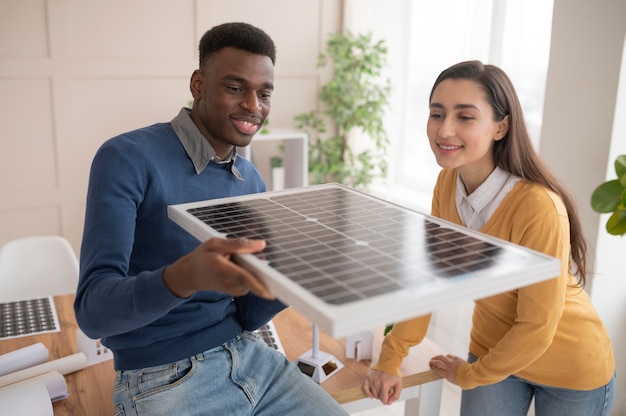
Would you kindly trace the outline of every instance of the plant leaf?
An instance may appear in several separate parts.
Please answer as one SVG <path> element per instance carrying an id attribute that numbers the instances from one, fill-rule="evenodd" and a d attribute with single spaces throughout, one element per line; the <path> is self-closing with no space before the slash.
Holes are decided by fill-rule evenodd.
<path id="1" fill-rule="evenodd" d="M 615 211 L 608 219 L 606 225 L 606 229 L 609 234 L 616 235 L 622 235 L 626 233 L 626 209 L 622 204 Z"/>
<path id="2" fill-rule="evenodd" d="M 318 55 L 318 68 L 331 64 L 334 73 L 331 79 L 322 86 L 319 97 L 322 106 L 319 110 L 297 115 L 294 119 L 295 126 L 306 131 L 309 135 L 309 169 L 311 183 L 339 182 L 354 188 L 366 189 L 375 177 L 385 178 L 387 173 L 386 154 L 389 143 L 384 124 L 384 115 L 389 106 L 390 80 L 384 74 L 387 50 L 384 40 L 373 42 L 371 33 L 356 35 L 347 30 L 345 33 L 335 33 L 330 35 L 327 40 L 325 51 Z M 374 145 L 371 152 L 364 155 L 356 155 L 350 143 L 350 134 L 358 129 L 363 137 L 369 137 Z M 324 120 L 333 121 L 328 127 Z M 325 132 L 333 136 L 326 138 Z"/>
<path id="3" fill-rule="evenodd" d="M 626 155 L 621 155 L 616 158 L 615 163 L 615 170 L 617 175 L 617 179 L 619 180 L 622 185 L 622 186 L 626 188 Z"/>
<path id="4" fill-rule="evenodd" d="M 620 204 L 624 190 L 625 189 L 618 180 L 612 180 L 604 183 L 597 187 L 592 194 L 591 201 L 591 205 L 593 210 L 599 213 L 607 213 L 615 211 Z"/>

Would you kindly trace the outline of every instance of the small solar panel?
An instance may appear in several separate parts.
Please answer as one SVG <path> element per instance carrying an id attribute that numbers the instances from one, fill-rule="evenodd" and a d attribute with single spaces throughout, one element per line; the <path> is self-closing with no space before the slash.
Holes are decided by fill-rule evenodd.
<path id="1" fill-rule="evenodd" d="M 285 351 L 274 324 L 271 320 L 269 322 L 254 331 L 270 348 L 272 348 L 285 355 Z"/>
<path id="2" fill-rule="evenodd" d="M 60 327 L 53 299 L 52 297 L 44 297 L 40 298 L 32 298 L 8 302 L 0 303 L 0 340 L 41 334 L 60 331 Z"/>
<path id="3" fill-rule="evenodd" d="M 326 184 L 299 188 L 169 206 L 167 215 L 201 242 L 213 237 L 242 237 L 267 240 L 266 248 L 258 254 L 237 255 L 238 262 L 259 276 L 278 298 L 292 306 L 332 336 L 338 337 L 431 312 L 447 305 L 482 298 L 557 276 L 561 265 L 559 260 L 514 244 L 491 237 L 352 189 L 339 184 Z"/>

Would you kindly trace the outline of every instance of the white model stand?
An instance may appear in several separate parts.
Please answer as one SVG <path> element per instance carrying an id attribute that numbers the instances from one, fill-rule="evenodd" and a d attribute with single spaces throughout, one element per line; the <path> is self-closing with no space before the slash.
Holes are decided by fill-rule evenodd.
<path id="1" fill-rule="evenodd" d="M 273 167 L 271 170 L 271 181 L 272 191 L 277 191 L 285 189 L 285 167 Z"/>
<path id="2" fill-rule="evenodd" d="M 335 374 L 345 366 L 331 354 L 319 350 L 319 329 L 317 324 L 313 324 L 313 334 L 312 349 L 299 357 L 296 364 L 302 372 L 310 377 L 319 384 L 322 383 Z"/>
<path id="3" fill-rule="evenodd" d="M 373 331 L 369 330 L 365 331 L 361 331 L 355 334 L 350 335 L 346 337 L 346 357 L 354 359 L 357 361 L 366 360 L 371 360 L 373 355 L 373 346 L 374 336 Z"/>
<path id="4" fill-rule="evenodd" d="M 91 339 L 78 328 L 76 331 L 76 341 L 78 350 L 86 355 L 87 359 L 87 365 L 90 366 L 113 358 L 113 354 L 110 350 L 100 343 L 100 339 Z"/>

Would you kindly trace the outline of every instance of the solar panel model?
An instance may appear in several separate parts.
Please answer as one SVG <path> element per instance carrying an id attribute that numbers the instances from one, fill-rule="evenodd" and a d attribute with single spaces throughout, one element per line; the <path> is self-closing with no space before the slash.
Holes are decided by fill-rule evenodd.
<path id="1" fill-rule="evenodd" d="M 60 327 L 53 297 L 32 298 L 0 303 L 0 340 L 4 339 L 21 337 L 60 331 Z"/>
<path id="2" fill-rule="evenodd" d="M 200 241 L 216 237 L 241 237 L 266 240 L 266 247 L 261 253 L 237 255 L 236 261 L 259 277 L 280 300 L 292 306 L 330 335 L 336 338 L 429 313 L 446 306 L 490 296 L 557 276 L 560 271 L 560 260 L 540 253 L 395 204 L 339 184 L 334 183 L 168 206 L 168 217 Z"/>
<path id="3" fill-rule="evenodd" d="M 274 324 L 271 320 L 255 331 L 264 342 L 271 348 L 276 350 L 284 355 L 286 355 L 285 351 Z"/>

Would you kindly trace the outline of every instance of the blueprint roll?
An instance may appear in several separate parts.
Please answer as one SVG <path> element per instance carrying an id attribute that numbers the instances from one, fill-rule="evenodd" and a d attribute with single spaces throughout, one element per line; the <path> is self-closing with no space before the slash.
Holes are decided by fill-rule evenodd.
<path id="1" fill-rule="evenodd" d="M 0 387 L 0 393 L 4 390 L 27 384 L 38 383 L 42 384 L 46 387 L 50 399 L 52 403 L 69 397 L 67 384 L 63 375 L 56 371 L 52 371 L 47 373 L 14 383 L 4 387 Z"/>
<path id="2" fill-rule="evenodd" d="M 0 376 L 47 362 L 49 357 L 48 349 L 41 343 L 38 343 L 7 353 L 0 355 Z"/>
<path id="3" fill-rule="evenodd" d="M 68 356 L 14 372 L 0 377 L 0 387 L 2 387 L 41 375 L 52 371 L 56 371 L 63 375 L 77 371 L 87 367 L 87 358 L 85 354 L 81 352 Z"/>
<path id="4" fill-rule="evenodd" d="M 47 388 L 42 382 L 34 382 L 32 383 L 27 383 L 14 386 L 0 390 L 0 415 L 25 416 L 53 416 L 53 409 Z"/>

